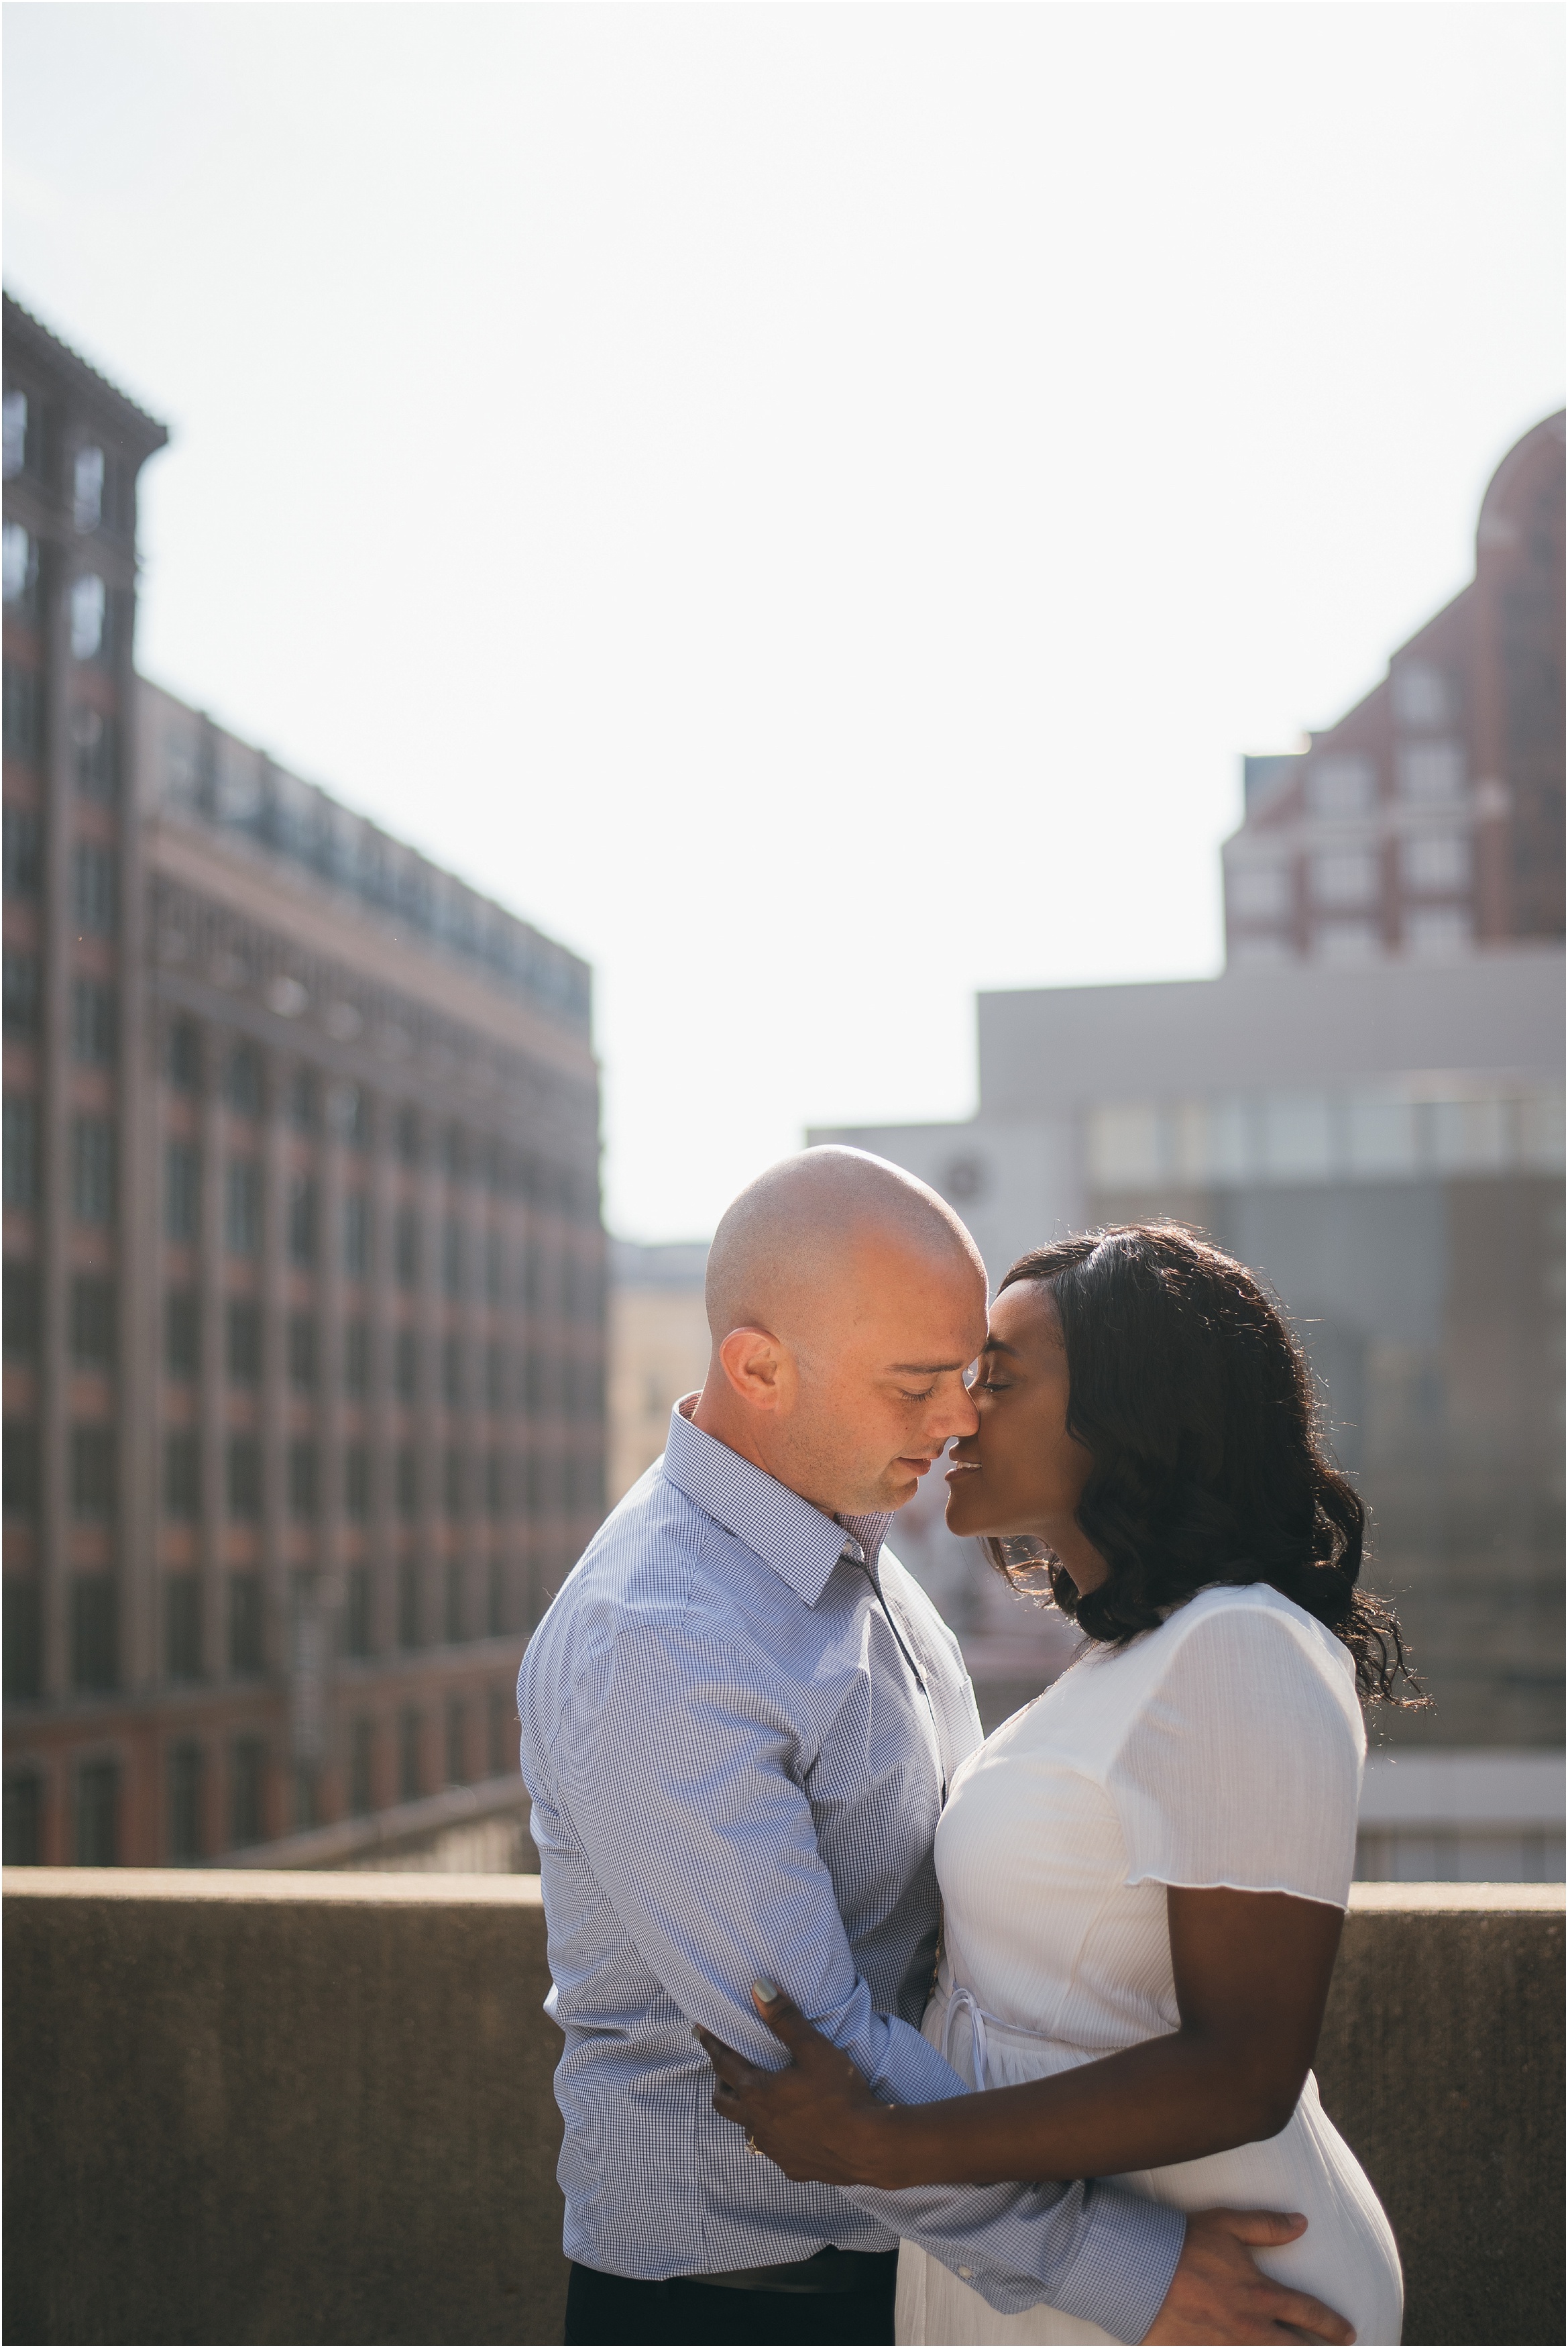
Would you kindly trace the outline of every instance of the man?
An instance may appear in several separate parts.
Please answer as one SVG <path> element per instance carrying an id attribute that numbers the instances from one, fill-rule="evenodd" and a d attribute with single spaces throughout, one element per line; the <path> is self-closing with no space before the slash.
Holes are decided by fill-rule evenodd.
<path id="1" fill-rule="evenodd" d="M 980 1738 L 973 1698 L 955 1641 L 917 1585 L 881 1545 L 888 1520 L 948 1443 L 977 1425 L 964 1375 L 986 1337 L 986 1275 L 968 1231 L 939 1198 L 897 1169 L 854 1150 L 825 1148 L 783 1161 L 745 1189 L 723 1218 L 710 1257 L 706 1296 L 714 1350 L 702 1392 L 676 1406 L 666 1451 L 604 1526 L 539 1627 L 518 1675 L 523 1770 L 533 1797 L 554 1986 L 549 2005 L 568 2041 L 559 2070 L 570 2343 L 890 2341 L 897 2240 L 917 2239 L 1007 2312 L 1047 2302 L 1123 2341 L 1277 2341 L 1291 2324 L 1339 2342 L 1353 2336 L 1331 2312 L 1261 2277 L 1245 2245 L 1293 2240 L 1298 2224 L 1266 2213 L 1181 2214 L 1104 2182 L 884 2191 L 791 2184 L 711 2109 L 712 2077 L 694 2024 L 766 2063 L 778 2058 L 748 1994 L 757 1976 L 773 1979 L 891 2101 L 935 2101 L 966 2087 L 919 2032 L 939 1923 L 931 1841 L 949 1777 Z"/>

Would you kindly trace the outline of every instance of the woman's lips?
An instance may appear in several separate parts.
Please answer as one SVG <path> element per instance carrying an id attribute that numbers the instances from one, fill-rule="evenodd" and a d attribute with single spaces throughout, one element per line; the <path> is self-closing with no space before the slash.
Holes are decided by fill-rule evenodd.
<path id="1" fill-rule="evenodd" d="M 980 1463 L 977 1461 L 955 1461 L 945 1475 L 944 1480 L 951 1483 L 967 1472 L 978 1472 Z"/>

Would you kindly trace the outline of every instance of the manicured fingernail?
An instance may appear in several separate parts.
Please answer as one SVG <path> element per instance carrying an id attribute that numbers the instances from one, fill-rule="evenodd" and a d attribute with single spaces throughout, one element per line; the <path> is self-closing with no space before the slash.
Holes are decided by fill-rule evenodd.
<path id="1" fill-rule="evenodd" d="M 769 2005 L 778 2001 L 781 1993 L 775 1983 L 765 1978 L 760 1978 L 753 1983 L 753 1993 L 762 2003 Z"/>

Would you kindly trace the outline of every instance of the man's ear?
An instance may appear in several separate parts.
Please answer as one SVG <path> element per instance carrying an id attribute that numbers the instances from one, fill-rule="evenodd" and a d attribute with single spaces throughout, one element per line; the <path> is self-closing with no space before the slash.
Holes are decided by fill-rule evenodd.
<path id="1" fill-rule="evenodd" d="M 751 1409 L 770 1412 L 777 1410 L 784 1395 L 790 1367 L 787 1349 L 769 1332 L 757 1328 L 744 1327 L 729 1332 L 718 1347 L 718 1356 L 732 1392 Z"/>

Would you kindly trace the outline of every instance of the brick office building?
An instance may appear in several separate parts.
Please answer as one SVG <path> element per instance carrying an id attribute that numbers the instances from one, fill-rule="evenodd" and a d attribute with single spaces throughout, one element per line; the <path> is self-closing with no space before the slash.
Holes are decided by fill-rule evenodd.
<path id="1" fill-rule="evenodd" d="M 1488 488 L 1478 517 L 1475 579 L 1392 657 L 1386 678 L 1334 726 L 1314 734 L 1304 752 L 1245 760 L 1245 820 L 1224 851 L 1228 963 L 1301 958 L 1347 962 L 1393 953 L 1444 958 L 1511 940 L 1563 937 L 1563 549 L 1564 416 L 1560 412 L 1540 423 L 1507 454 Z"/>
<path id="2" fill-rule="evenodd" d="M 132 673 L 136 475 L 164 431 L 7 301 L 5 403 L 6 1856 L 78 1863 L 190 1861 L 515 1768 L 512 1682 L 523 1637 L 602 1513 L 604 1259 L 589 971 L 576 957 Z"/>

